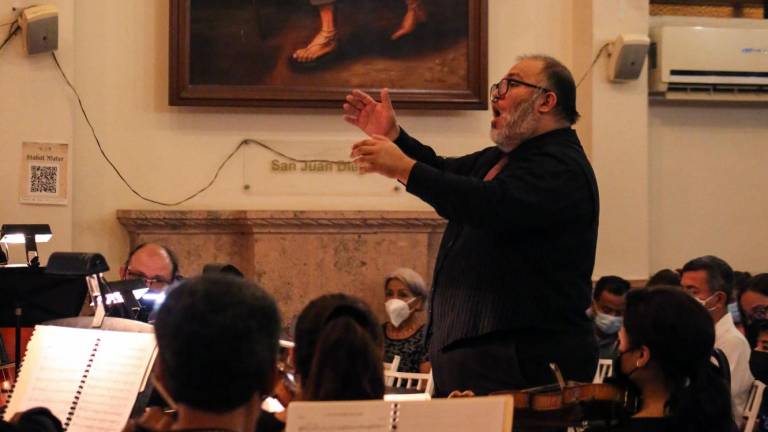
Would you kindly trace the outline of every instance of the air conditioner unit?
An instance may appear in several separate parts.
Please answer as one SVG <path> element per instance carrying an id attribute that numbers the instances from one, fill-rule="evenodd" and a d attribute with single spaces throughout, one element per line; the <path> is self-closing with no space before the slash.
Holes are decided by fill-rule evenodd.
<path id="1" fill-rule="evenodd" d="M 677 17 L 652 17 L 650 32 L 651 43 L 649 67 L 649 86 L 651 95 L 667 99 L 749 101 L 768 101 L 768 20 Z"/>

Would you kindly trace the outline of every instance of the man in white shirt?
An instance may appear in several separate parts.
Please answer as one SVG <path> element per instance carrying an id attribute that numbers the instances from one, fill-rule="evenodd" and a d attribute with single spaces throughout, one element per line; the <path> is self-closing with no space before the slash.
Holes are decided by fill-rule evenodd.
<path id="1" fill-rule="evenodd" d="M 734 415 L 737 425 L 743 421 L 743 412 L 754 377 L 750 373 L 749 362 L 751 350 L 747 340 L 735 326 L 727 307 L 731 300 L 732 294 L 733 272 L 730 266 L 723 260 L 714 256 L 703 256 L 692 260 L 685 264 L 682 269 L 681 284 L 684 289 L 701 303 L 709 312 L 715 323 L 715 347 L 723 351 L 729 363 L 731 378 L 731 392 Z"/>

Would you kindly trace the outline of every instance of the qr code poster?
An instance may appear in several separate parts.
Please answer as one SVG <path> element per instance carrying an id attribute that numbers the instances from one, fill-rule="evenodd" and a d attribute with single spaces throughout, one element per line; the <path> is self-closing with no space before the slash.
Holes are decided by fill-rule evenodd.
<path id="1" fill-rule="evenodd" d="M 68 201 L 68 144 L 60 144 L 23 142 L 22 158 L 20 202 L 32 204 L 50 204 L 65 205 Z"/>

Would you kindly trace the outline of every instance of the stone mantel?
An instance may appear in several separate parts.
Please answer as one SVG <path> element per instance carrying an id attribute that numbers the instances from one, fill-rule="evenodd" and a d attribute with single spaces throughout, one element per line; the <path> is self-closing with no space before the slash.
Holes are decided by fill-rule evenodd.
<path id="1" fill-rule="evenodd" d="M 171 248 L 179 257 L 181 274 L 188 276 L 198 274 L 204 265 L 211 262 L 230 263 L 241 269 L 248 279 L 254 280 L 274 295 L 282 311 L 287 333 L 298 313 L 309 300 L 326 293 L 343 292 L 364 298 L 383 321 L 383 284 L 385 275 L 398 267 L 412 267 L 429 283 L 440 240 L 446 221 L 430 211 L 286 211 L 218 210 L 161 211 L 153 210 L 118 210 L 117 217 L 129 234 L 131 247 L 143 242 L 157 242 Z"/>
<path id="2" fill-rule="evenodd" d="M 266 233 L 347 232 L 442 232 L 447 222 L 433 212 L 427 211 L 269 211 L 235 210 L 211 211 L 200 210 L 182 211 L 117 210 L 117 217 L 121 224 L 131 233 L 165 232 L 169 230 L 189 232 L 223 233 L 234 232 Z"/>

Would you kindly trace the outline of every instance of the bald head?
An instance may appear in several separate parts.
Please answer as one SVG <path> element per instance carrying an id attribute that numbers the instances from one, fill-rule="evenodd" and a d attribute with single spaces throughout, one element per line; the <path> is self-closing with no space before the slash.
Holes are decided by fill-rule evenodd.
<path id="1" fill-rule="evenodd" d="M 145 243 L 138 246 L 130 253 L 126 262 L 121 268 L 121 278 L 126 279 L 144 279 L 150 282 L 148 285 L 153 290 L 162 290 L 177 277 L 177 261 L 173 253 L 165 247 L 154 243 Z"/>

